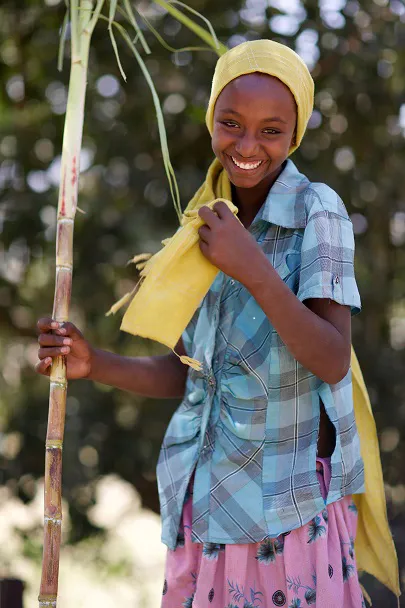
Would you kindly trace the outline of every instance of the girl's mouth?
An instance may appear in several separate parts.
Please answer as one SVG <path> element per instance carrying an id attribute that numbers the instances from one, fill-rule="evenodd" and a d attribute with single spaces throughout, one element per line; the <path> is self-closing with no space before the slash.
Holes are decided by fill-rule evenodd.
<path id="1" fill-rule="evenodd" d="M 265 161 L 261 160 L 254 162 L 244 162 L 242 163 L 238 161 L 232 156 L 230 156 L 231 159 L 234 166 L 238 169 L 244 172 L 253 172 L 259 168 L 263 163 Z"/>

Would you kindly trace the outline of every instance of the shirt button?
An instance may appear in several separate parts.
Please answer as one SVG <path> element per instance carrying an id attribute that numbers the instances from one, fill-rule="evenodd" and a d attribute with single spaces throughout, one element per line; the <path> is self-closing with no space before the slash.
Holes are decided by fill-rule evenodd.
<path id="1" fill-rule="evenodd" d="M 234 285 L 235 284 L 235 280 L 232 279 L 230 282 L 231 285 Z"/>

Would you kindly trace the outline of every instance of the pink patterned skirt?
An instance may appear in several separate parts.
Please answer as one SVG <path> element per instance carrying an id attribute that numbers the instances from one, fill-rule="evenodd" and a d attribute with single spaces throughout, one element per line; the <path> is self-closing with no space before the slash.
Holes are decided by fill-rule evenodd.
<path id="1" fill-rule="evenodd" d="M 346 497 L 328 506 L 306 525 L 278 537 L 251 544 L 222 545 L 211 543 L 197 544 L 191 542 L 190 534 L 192 521 L 192 482 L 190 482 L 190 493 L 184 505 L 180 531 L 184 533 L 184 542 L 173 551 L 168 550 L 161 608 L 270 608 L 282 606 L 289 608 L 305 608 L 309 606 L 321 608 L 360 608 L 365 606 L 358 579 L 354 550 L 357 520 L 357 511 L 351 497 Z M 330 481 L 330 459 L 317 458 L 317 473 L 322 495 L 326 496 Z"/>

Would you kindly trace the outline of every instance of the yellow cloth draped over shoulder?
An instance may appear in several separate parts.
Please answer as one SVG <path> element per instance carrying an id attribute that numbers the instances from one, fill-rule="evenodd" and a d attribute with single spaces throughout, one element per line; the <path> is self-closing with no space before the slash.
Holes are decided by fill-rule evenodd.
<path id="1" fill-rule="evenodd" d="M 208 169 L 206 179 L 186 208 L 181 225 L 173 237 L 163 242 L 164 248 L 145 262 L 146 256 L 137 256 L 134 261 L 143 261 L 140 281 L 136 288 L 113 307 L 110 312 L 114 312 L 135 294 L 123 318 L 121 329 L 132 334 L 156 340 L 174 350 L 181 335 L 219 271 L 200 253 L 198 229 L 203 223 L 198 214 L 198 209 L 205 204 L 212 208 L 218 199 L 224 200 L 236 215 L 237 209 L 231 201 L 231 187 L 228 176 L 216 159 Z M 351 363 L 353 382 L 354 409 L 365 467 L 365 493 L 353 497 L 359 512 L 357 537 L 355 543 L 358 570 L 372 574 L 398 597 L 400 595 L 397 556 L 388 524 L 381 464 L 375 423 L 367 391 L 356 355 L 353 349 Z M 291 90 L 297 105 L 296 141 L 289 153 L 293 152 L 300 144 L 313 108 L 314 84 L 307 67 L 298 55 L 288 47 L 269 40 L 257 40 L 236 46 L 220 57 L 216 66 L 206 120 L 208 130 L 212 133 L 215 102 L 223 88 L 232 80 L 242 75 L 254 72 L 262 72 L 278 78 Z M 201 363 L 188 357 L 180 357 L 183 362 L 199 370 Z"/>

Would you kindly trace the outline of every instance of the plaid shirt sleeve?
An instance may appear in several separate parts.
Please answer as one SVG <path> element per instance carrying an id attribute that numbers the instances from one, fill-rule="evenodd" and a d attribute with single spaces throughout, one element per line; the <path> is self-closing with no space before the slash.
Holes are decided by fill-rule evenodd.
<path id="1" fill-rule="evenodd" d="M 303 237 L 301 256 L 301 266 L 299 286 L 297 297 L 302 301 L 311 298 L 329 298 L 340 304 L 350 306 L 352 315 L 359 313 L 361 309 L 361 302 L 354 271 L 354 252 L 355 248 L 352 222 L 349 217 L 343 203 L 334 191 L 325 186 L 320 192 L 312 191 L 312 204 Z"/>

